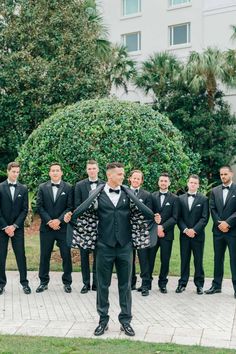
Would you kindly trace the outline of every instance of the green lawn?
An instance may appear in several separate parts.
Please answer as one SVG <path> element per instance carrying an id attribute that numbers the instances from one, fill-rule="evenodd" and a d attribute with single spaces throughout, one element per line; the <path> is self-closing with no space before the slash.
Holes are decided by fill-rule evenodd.
<path id="1" fill-rule="evenodd" d="M 28 270 L 38 270 L 39 260 L 39 236 L 38 234 L 26 237 L 26 254 L 27 258 Z M 211 220 L 206 229 L 206 237 L 204 257 L 204 265 L 206 277 L 212 277 L 213 273 L 213 244 L 211 228 L 212 227 Z M 179 252 L 179 232 L 176 227 L 175 238 L 172 253 L 170 268 L 170 275 L 174 275 L 179 276 L 180 269 Z M 55 245 L 53 254 L 53 258 L 51 262 L 51 270 L 56 271 L 61 269 L 61 264 L 58 249 Z M 7 270 L 16 270 L 16 264 L 14 255 L 10 245 L 9 248 L 9 254 L 7 260 Z M 77 255 L 78 255 L 79 251 L 77 250 L 73 250 L 74 258 L 73 267 L 74 271 L 79 271 L 80 267 Z M 230 274 L 229 261 L 228 253 L 227 251 L 225 261 L 225 277 L 229 278 Z M 160 261 L 159 260 L 159 252 L 156 259 L 155 274 L 158 274 Z M 193 265 L 191 265 L 191 276 L 193 273 Z M 137 273 L 139 270 L 138 265 L 137 267 Z"/>
<path id="2" fill-rule="evenodd" d="M 220 354 L 235 353 L 235 350 L 211 348 L 196 346 L 187 346 L 171 344 L 158 344 L 124 340 L 100 340 L 75 338 L 67 339 L 46 337 L 48 338 L 38 337 L 16 336 L 0 336 L 0 353 L 9 354 L 34 354 L 38 353 L 43 354 L 45 353 L 50 354 L 99 354 L 162 354 L 168 353 L 179 354 Z"/>

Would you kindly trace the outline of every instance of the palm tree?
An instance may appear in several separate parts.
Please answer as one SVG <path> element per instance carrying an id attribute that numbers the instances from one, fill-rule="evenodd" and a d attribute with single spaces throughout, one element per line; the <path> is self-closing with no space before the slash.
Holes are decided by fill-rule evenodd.
<path id="1" fill-rule="evenodd" d="M 183 67 L 180 61 L 173 55 L 167 52 L 162 52 L 158 53 L 155 53 L 152 55 L 145 61 L 142 64 L 140 72 L 137 76 L 136 81 L 136 85 L 140 88 L 144 89 L 146 93 L 153 91 L 157 99 L 163 97 L 170 92 L 173 87 L 178 84 Z"/>
<path id="2" fill-rule="evenodd" d="M 231 30 L 232 28 L 233 33 L 231 37 L 231 38 L 233 41 L 236 40 L 236 25 L 231 25 Z"/>
<path id="3" fill-rule="evenodd" d="M 200 53 L 194 51 L 190 53 L 184 73 L 187 82 L 191 91 L 195 94 L 197 94 L 205 90 L 208 100 L 208 105 L 210 109 L 214 109 L 214 102 L 215 96 L 218 90 L 218 82 L 224 83 L 228 85 L 234 85 L 235 75 L 236 77 L 236 71 L 233 69 L 232 64 L 236 65 L 235 56 L 232 51 L 221 52 L 219 49 L 215 48 L 208 47 L 206 50 Z"/>

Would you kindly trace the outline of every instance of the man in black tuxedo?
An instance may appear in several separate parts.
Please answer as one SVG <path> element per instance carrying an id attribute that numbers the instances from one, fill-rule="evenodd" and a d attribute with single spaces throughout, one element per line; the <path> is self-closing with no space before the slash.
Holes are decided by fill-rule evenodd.
<path id="1" fill-rule="evenodd" d="M 138 170 L 134 170 L 130 172 L 129 180 L 130 188 L 134 194 L 141 201 L 148 207 L 152 210 L 152 201 L 151 194 L 147 191 L 141 188 L 144 181 L 144 177 L 142 171 Z M 141 292 L 142 296 L 149 296 L 150 275 L 149 271 L 148 248 L 147 248 L 137 250 L 140 266 L 140 276 L 142 280 L 141 288 L 136 289 Z M 136 283 L 137 279 L 136 274 L 136 269 L 135 265 L 136 261 L 136 251 L 134 248 L 133 253 L 133 262 L 132 273 L 131 288 L 133 291 L 136 287 Z"/>
<path id="2" fill-rule="evenodd" d="M 194 283 L 197 289 L 197 295 L 203 295 L 204 276 L 203 261 L 203 256 L 205 236 L 205 228 L 208 222 L 209 216 L 209 207 L 208 198 L 198 192 L 199 184 L 199 177 L 196 175 L 191 175 L 188 180 L 187 187 L 188 185 L 188 192 L 179 197 L 179 217 L 178 224 L 180 231 L 180 245 L 181 267 L 181 276 L 176 289 L 176 293 L 182 293 L 185 289 L 188 282 L 190 271 L 190 265 L 191 253 L 193 253 L 195 270 L 194 277 Z"/>
<path id="3" fill-rule="evenodd" d="M 160 215 L 161 219 L 160 223 L 156 220 L 158 224 L 157 231 L 157 242 L 156 246 L 149 249 L 149 259 L 150 277 L 150 281 L 149 288 L 151 289 L 152 276 L 155 264 L 156 255 L 159 248 L 160 248 L 160 258 L 161 262 L 160 269 L 158 284 L 161 293 L 167 293 L 167 288 L 166 286 L 168 281 L 167 277 L 169 272 L 169 264 L 172 250 L 172 246 L 174 237 L 174 228 L 177 222 L 178 214 L 178 197 L 169 191 L 168 189 L 170 185 L 170 178 L 168 173 L 162 173 L 158 180 L 159 191 L 153 193 L 152 195 L 153 213 Z"/>
<path id="4" fill-rule="evenodd" d="M 232 181 L 233 173 L 230 166 L 224 166 L 220 168 L 220 176 L 222 184 L 214 188 L 213 189 L 210 198 L 210 208 L 213 221 L 213 233 L 214 255 L 214 277 L 211 288 L 205 291 L 205 294 L 211 294 L 220 293 L 223 278 L 224 268 L 224 259 L 226 248 L 228 247 L 230 259 L 230 264 L 232 277 L 232 281 L 234 289 L 234 296 L 236 299 L 236 186 Z"/>
<path id="5" fill-rule="evenodd" d="M 20 282 L 23 288 L 24 294 L 30 294 L 31 292 L 27 278 L 27 269 L 25 253 L 24 238 L 24 222 L 28 212 L 28 188 L 17 181 L 20 171 L 20 165 L 16 162 L 10 162 L 7 167 L 7 172 L 8 178 L 0 184 L 0 295 L 4 293 L 4 288 L 7 282 L 5 270 L 9 239 L 11 239 L 12 245 L 20 275 Z"/>
<path id="6" fill-rule="evenodd" d="M 60 250 L 60 252 L 62 259 L 63 270 L 62 281 L 64 285 L 64 291 L 69 294 L 72 290 L 71 287 L 72 279 L 71 275 L 72 271 L 72 265 L 70 248 L 67 246 L 66 239 L 66 224 L 64 221 L 64 215 L 73 209 L 73 194 L 72 187 L 67 183 L 62 180 L 63 171 L 61 165 L 56 162 L 51 164 L 49 171 L 50 180 L 40 185 L 39 187 L 36 204 L 38 212 L 41 218 L 40 235 L 40 261 L 39 272 L 40 284 L 36 290 L 37 294 L 49 288 L 48 287 L 49 279 L 50 260 L 55 241 Z"/>
<path id="7" fill-rule="evenodd" d="M 88 175 L 88 178 L 82 180 L 76 183 L 74 193 L 74 207 L 77 208 L 81 204 L 88 198 L 90 191 L 96 189 L 97 186 L 104 182 L 98 178 L 99 168 L 97 161 L 93 160 L 87 160 L 86 171 Z M 93 274 L 92 285 L 92 290 L 97 291 L 96 270 L 96 256 L 95 251 L 91 251 L 87 249 L 80 248 L 81 268 L 83 283 L 84 284 L 81 290 L 81 293 L 84 294 L 88 292 L 91 288 L 90 283 L 90 269 L 89 256 L 91 252 L 93 256 L 93 263 L 92 270 Z"/>

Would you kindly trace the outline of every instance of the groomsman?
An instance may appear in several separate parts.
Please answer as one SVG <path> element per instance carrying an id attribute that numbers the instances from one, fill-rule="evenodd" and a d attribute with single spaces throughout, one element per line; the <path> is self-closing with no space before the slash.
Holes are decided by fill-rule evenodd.
<path id="1" fill-rule="evenodd" d="M 130 188 L 133 192 L 136 197 L 148 207 L 152 210 L 152 201 L 151 194 L 145 190 L 141 188 L 144 181 L 144 177 L 142 171 L 138 170 L 132 170 L 129 177 Z M 140 266 L 140 276 L 142 280 L 142 284 L 138 291 L 140 291 L 143 296 L 148 296 L 149 294 L 150 277 L 149 270 L 148 252 L 149 248 L 146 248 L 137 250 Z M 133 291 L 136 287 L 136 279 L 137 281 L 135 264 L 136 258 L 136 251 L 134 248 L 133 253 L 133 262 L 132 275 L 131 288 Z"/>
<path id="2" fill-rule="evenodd" d="M 232 181 L 233 173 L 230 166 L 224 166 L 220 168 L 220 176 L 222 184 L 214 188 L 213 188 L 210 199 L 210 208 L 213 221 L 213 233 L 214 255 L 214 277 L 211 288 L 205 291 L 205 294 L 211 294 L 220 293 L 222 284 L 224 269 L 224 258 L 226 249 L 228 246 L 229 253 L 233 287 L 234 287 L 234 296 L 236 299 L 236 186 Z"/>
<path id="3" fill-rule="evenodd" d="M 64 291 L 69 294 L 72 290 L 71 287 L 72 279 L 71 275 L 72 271 L 72 265 L 70 248 L 67 246 L 66 239 L 66 224 L 64 221 L 64 215 L 73 209 L 73 196 L 72 187 L 67 183 L 62 180 L 63 173 L 61 165 L 56 162 L 51 164 L 49 171 L 50 180 L 40 185 L 37 197 L 37 203 L 36 201 L 37 210 L 41 218 L 40 235 L 40 261 L 39 272 L 40 284 L 36 290 L 37 294 L 48 289 L 48 284 L 50 279 L 49 274 L 51 253 L 52 253 L 55 241 L 59 248 L 62 259 L 63 270 L 62 281 L 64 285 Z"/>
<path id="4" fill-rule="evenodd" d="M 169 265 L 172 250 L 172 246 L 174 237 L 174 228 L 177 222 L 178 214 L 178 197 L 169 191 L 168 189 L 170 185 L 170 178 L 168 173 L 162 173 L 160 176 L 158 181 L 159 191 L 153 193 L 152 196 L 153 212 L 156 214 L 160 214 L 161 220 L 157 228 L 157 245 L 149 249 L 150 286 L 151 290 L 151 284 L 152 276 L 154 268 L 156 256 L 158 250 L 160 247 L 160 258 L 161 262 L 160 269 L 158 284 L 161 293 L 167 293 L 167 288 L 166 286 L 168 281 Z"/>
<path id="5" fill-rule="evenodd" d="M 176 289 L 176 293 L 182 293 L 185 289 L 188 282 L 190 271 L 190 265 L 191 253 L 193 253 L 195 270 L 194 277 L 194 283 L 197 289 L 197 295 L 203 295 L 204 276 L 203 261 L 203 256 L 205 236 L 205 228 L 208 222 L 209 216 L 209 207 L 208 198 L 198 192 L 199 184 L 199 177 L 196 175 L 191 175 L 188 180 L 187 187 L 188 185 L 188 192 L 179 197 L 179 217 L 178 224 L 180 231 L 180 245 L 181 267 L 181 276 L 178 283 L 178 287 Z"/>
<path id="6" fill-rule="evenodd" d="M 88 197 L 90 191 L 96 189 L 99 184 L 104 183 L 98 178 L 99 168 L 97 161 L 93 160 L 87 160 L 86 170 L 88 178 L 82 180 L 76 183 L 74 193 L 74 207 L 76 208 L 85 201 Z M 80 248 L 81 263 L 81 267 L 83 283 L 84 284 L 81 290 L 81 293 L 84 294 L 88 292 L 91 288 L 90 283 L 90 269 L 89 258 L 90 252 L 92 252 L 93 258 L 92 272 L 93 272 L 92 286 L 92 290 L 97 291 L 96 270 L 96 256 L 95 251 L 90 251 L 87 249 Z"/>
<path id="7" fill-rule="evenodd" d="M 0 184 L 0 295 L 2 295 L 7 282 L 5 270 L 9 238 L 11 241 L 20 275 L 20 282 L 23 288 L 23 292 L 30 295 L 31 291 L 27 278 L 27 269 L 25 253 L 24 238 L 24 222 L 28 212 L 28 192 L 27 187 L 18 182 L 18 178 L 20 171 L 20 165 L 16 162 L 10 162 L 7 167 L 7 172 L 8 178 Z"/>

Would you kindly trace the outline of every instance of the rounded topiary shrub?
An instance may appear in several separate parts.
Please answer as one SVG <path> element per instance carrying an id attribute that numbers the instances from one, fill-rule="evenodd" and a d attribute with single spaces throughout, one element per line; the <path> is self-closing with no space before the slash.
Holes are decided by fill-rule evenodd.
<path id="1" fill-rule="evenodd" d="M 115 99 L 99 99 L 82 101 L 57 112 L 41 124 L 29 137 L 21 149 L 18 159 L 21 163 L 21 179 L 29 186 L 31 190 L 35 190 L 40 183 L 48 179 L 48 167 L 53 160 L 62 163 L 65 180 L 73 184 L 86 176 L 85 168 L 87 159 L 96 159 L 100 167 L 100 177 L 105 179 L 105 167 L 108 162 L 117 161 L 124 163 L 127 174 L 133 169 L 141 169 L 145 177 L 145 188 L 151 191 L 156 190 L 156 182 L 160 172 L 168 172 L 172 179 L 172 191 L 184 186 L 186 179 L 190 172 L 198 172 L 198 157 L 190 153 L 185 154 L 182 135 L 173 125 L 168 118 L 153 110 L 149 106 L 136 103 L 119 101 Z"/>

